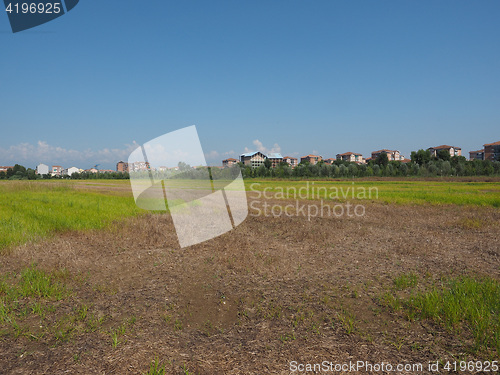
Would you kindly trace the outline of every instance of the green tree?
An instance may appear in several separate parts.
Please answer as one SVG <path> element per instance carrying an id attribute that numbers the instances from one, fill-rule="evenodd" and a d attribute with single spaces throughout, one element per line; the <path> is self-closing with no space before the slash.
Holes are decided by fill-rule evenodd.
<path id="1" fill-rule="evenodd" d="M 264 161 L 264 166 L 266 169 L 270 169 L 272 167 L 272 163 L 266 156 L 266 159 Z"/>
<path id="2" fill-rule="evenodd" d="M 449 161 L 451 158 L 450 154 L 448 150 L 443 149 L 438 151 L 436 156 L 437 158 L 438 159 L 446 161 Z"/>
<path id="3" fill-rule="evenodd" d="M 377 157 L 375 161 L 376 164 L 386 166 L 388 165 L 389 161 L 387 154 L 385 152 L 381 152 Z"/>

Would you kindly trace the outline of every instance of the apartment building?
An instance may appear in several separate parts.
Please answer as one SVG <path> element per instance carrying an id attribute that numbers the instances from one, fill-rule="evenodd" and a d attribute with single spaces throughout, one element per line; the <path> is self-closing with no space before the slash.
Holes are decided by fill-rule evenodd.
<path id="1" fill-rule="evenodd" d="M 404 156 L 401 155 L 399 150 L 395 150 L 383 149 L 382 150 L 374 151 L 371 154 L 371 159 L 376 159 L 379 155 L 383 153 L 387 154 L 388 160 L 391 161 L 400 161 L 404 159 Z"/>
<path id="2" fill-rule="evenodd" d="M 283 161 L 287 163 L 292 169 L 296 167 L 298 164 L 298 159 L 293 157 L 287 156 L 286 155 L 283 159 Z"/>
<path id="3" fill-rule="evenodd" d="M 301 157 L 301 163 L 304 162 L 308 162 L 313 165 L 314 165 L 321 161 L 322 159 L 322 157 L 321 156 L 313 155 L 306 155 L 308 156 Z"/>
<path id="4" fill-rule="evenodd" d="M 128 170 L 131 172 L 144 171 L 148 171 L 150 170 L 150 166 L 148 162 L 135 162 L 131 164 L 128 164 Z"/>
<path id="5" fill-rule="evenodd" d="M 490 160 L 492 161 L 496 160 L 500 160 L 500 141 L 497 142 L 484 145 L 484 160 Z"/>
<path id="6" fill-rule="evenodd" d="M 127 162 L 119 161 L 116 166 L 116 171 L 118 172 L 122 172 L 122 173 L 130 171 L 129 170 L 129 166 Z"/>
<path id="7" fill-rule="evenodd" d="M 229 158 L 222 161 L 222 165 L 224 168 L 227 167 L 231 167 L 238 164 L 238 160 L 233 158 Z"/>
<path id="8" fill-rule="evenodd" d="M 366 162 L 365 161 L 360 153 L 347 152 L 345 153 L 336 155 L 337 160 L 340 160 L 350 162 L 354 162 L 358 164 L 363 164 Z"/>
<path id="9" fill-rule="evenodd" d="M 279 153 L 269 153 L 267 156 L 267 158 L 271 161 L 272 165 L 272 168 L 275 168 L 279 166 L 279 165 L 283 160 L 283 158 L 281 154 Z"/>
<path id="10" fill-rule="evenodd" d="M 325 159 L 323 160 L 325 164 L 332 165 L 333 165 L 333 163 L 338 159 L 332 158 L 327 158 L 329 159 Z"/>
<path id="11" fill-rule="evenodd" d="M 45 175 L 49 174 L 49 166 L 42 163 L 36 167 L 35 173 L 39 175 Z"/>
<path id="12" fill-rule="evenodd" d="M 437 157 L 438 152 L 442 150 L 446 150 L 450 155 L 451 157 L 456 156 L 461 156 L 461 148 L 459 147 L 446 145 L 442 145 L 440 146 L 428 148 L 428 152 L 429 150 L 431 154 L 431 156 Z"/>
<path id="13" fill-rule="evenodd" d="M 240 156 L 240 160 L 245 166 L 249 166 L 253 168 L 259 167 L 259 166 L 263 164 L 266 158 L 266 155 L 258 151 L 254 152 L 251 152 L 243 154 Z"/>
<path id="14" fill-rule="evenodd" d="M 51 175 L 54 176 L 61 176 L 62 174 L 63 169 L 62 166 L 52 166 L 51 171 Z"/>
<path id="15" fill-rule="evenodd" d="M 482 150 L 472 151 L 470 151 L 469 154 L 469 160 L 484 160 L 484 149 L 480 149 Z"/>
<path id="16" fill-rule="evenodd" d="M 71 168 L 64 169 L 62 172 L 63 175 L 67 175 L 70 176 L 75 173 L 79 173 L 82 171 L 78 168 L 74 167 L 69 167 Z"/>

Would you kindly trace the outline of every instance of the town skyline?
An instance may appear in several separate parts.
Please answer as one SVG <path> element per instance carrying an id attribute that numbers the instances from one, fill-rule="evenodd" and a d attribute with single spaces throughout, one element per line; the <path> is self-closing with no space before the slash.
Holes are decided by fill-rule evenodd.
<path id="1" fill-rule="evenodd" d="M 48 164 L 80 163 L 84 169 L 99 163 L 111 169 L 117 160 L 126 158 L 129 147 L 195 123 L 209 164 L 230 157 L 238 157 L 245 149 L 279 151 L 297 157 L 313 153 L 330 156 L 351 150 L 365 155 L 382 148 L 397 149 L 407 157 L 412 150 L 446 144 L 457 145 L 467 152 L 481 147 L 485 139 L 497 139 L 500 116 L 498 100 L 500 49 L 493 47 L 498 44 L 500 2 L 484 0 L 480 3 L 457 1 L 423 2 L 337 2 L 319 0 L 312 3 L 295 1 L 203 2 L 144 4 L 141 8 L 124 6 L 119 17 L 109 18 L 116 10 L 113 4 L 102 2 L 99 14 L 90 3 L 81 3 L 76 11 L 28 32 L 12 36 L 6 13 L 0 16 L 0 38 L 6 59 L 0 60 L 0 81 L 5 89 L 0 92 L 2 135 L 0 139 L 0 162 L 10 164 L 17 160 L 32 166 L 44 160 Z M 148 27 L 129 27 L 140 24 Z"/>

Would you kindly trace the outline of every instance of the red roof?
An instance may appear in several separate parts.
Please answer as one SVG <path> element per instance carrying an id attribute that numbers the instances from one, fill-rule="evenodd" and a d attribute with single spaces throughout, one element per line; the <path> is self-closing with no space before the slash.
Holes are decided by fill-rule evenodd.
<path id="1" fill-rule="evenodd" d="M 362 156 L 363 155 L 359 153 L 347 152 L 346 153 L 340 154 L 338 155 L 341 156 L 356 155 Z"/>
<path id="2" fill-rule="evenodd" d="M 395 150 L 381 149 L 383 150 L 373 151 L 372 154 L 374 153 L 389 152 L 395 152 Z"/>
<path id="3" fill-rule="evenodd" d="M 223 159 L 223 163 L 225 161 L 238 161 L 238 160 L 233 158 L 229 158 L 224 160 Z"/>
<path id="4" fill-rule="evenodd" d="M 483 153 L 484 151 L 484 149 L 482 149 L 481 150 L 473 151 L 468 152 L 470 153 Z"/>
<path id="5" fill-rule="evenodd" d="M 436 150 L 445 149 L 451 149 L 449 148 L 461 149 L 460 147 L 445 145 L 440 145 L 442 146 L 432 147 L 430 148 Z"/>
<path id="6" fill-rule="evenodd" d="M 304 158 L 317 158 L 321 156 L 313 155 L 308 155 L 303 157 L 302 156 L 302 160 Z"/>
<path id="7" fill-rule="evenodd" d="M 500 141 L 496 142 L 488 144 L 484 144 L 484 146 L 493 146 L 500 145 Z"/>
<path id="8" fill-rule="evenodd" d="M 291 159 L 296 160 L 298 159 L 293 157 L 287 156 L 286 156 L 282 159 Z"/>

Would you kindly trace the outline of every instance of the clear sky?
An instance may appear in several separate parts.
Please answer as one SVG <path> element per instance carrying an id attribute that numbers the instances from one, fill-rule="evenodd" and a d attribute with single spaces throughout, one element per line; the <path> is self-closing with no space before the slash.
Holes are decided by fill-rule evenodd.
<path id="1" fill-rule="evenodd" d="M 369 155 L 371 151 L 383 148 L 398 149 L 407 157 L 412 150 L 445 144 L 460 146 L 464 152 L 481 148 L 483 144 L 500 141 L 500 1 L 421 1 L 336 1 L 332 0 L 198 1 L 81 1 L 71 12 L 49 23 L 27 31 L 12 34 L 6 13 L 0 12 L 0 165 L 23 164 L 31 168 L 40 162 L 85 168 L 98 164 L 112 169 L 119 159 L 125 159 L 133 146 L 182 127 L 196 124 L 209 165 L 220 165 L 223 158 L 237 156 L 247 150 L 271 150 L 294 156 L 318 153 L 326 158 L 348 151 Z"/>

